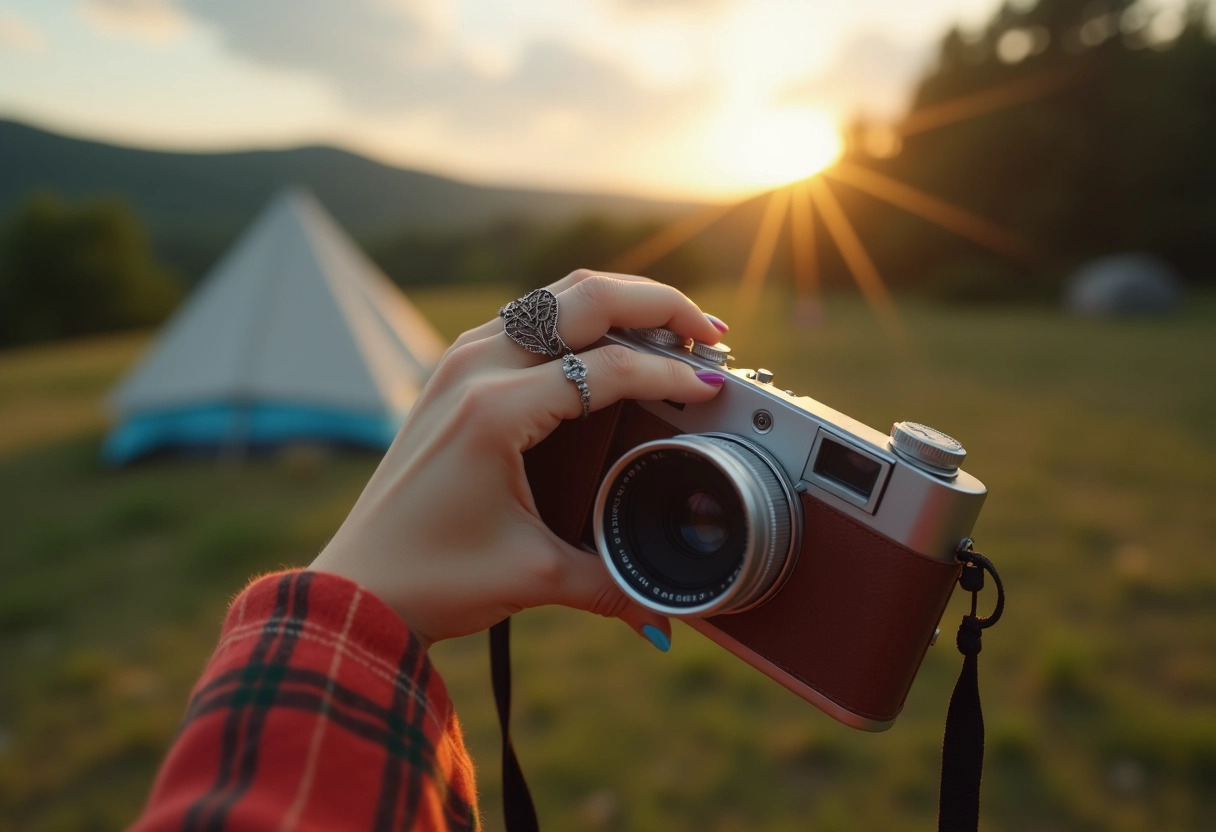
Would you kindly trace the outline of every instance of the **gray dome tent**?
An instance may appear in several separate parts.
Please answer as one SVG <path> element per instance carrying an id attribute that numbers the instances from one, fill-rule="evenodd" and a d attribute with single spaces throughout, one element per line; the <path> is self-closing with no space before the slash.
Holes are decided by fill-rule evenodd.
<path id="1" fill-rule="evenodd" d="M 1089 317 L 1127 317 L 1169 314 L 1177 311 L 1182 303 L 1182 284 L 1172 268 L 1158 257 L 1144 253 L 1123 253 L 1104 257 L 1091 261 L 1080 268 L 1067 283 L 1065 301 L 1067 308 L 1074 313 Z"/>

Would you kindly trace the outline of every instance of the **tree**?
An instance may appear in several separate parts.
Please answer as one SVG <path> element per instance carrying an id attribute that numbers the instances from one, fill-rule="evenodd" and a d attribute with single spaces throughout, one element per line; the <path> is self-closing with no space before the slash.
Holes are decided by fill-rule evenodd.
<path id="1" fill-rule="evenodd" d="M 160 322 L 182 297 L 181 283 L 155 261 L 145 234 L 136 216 L 120 200 L 104 199 L 71 206 L 49 193 L 32 196 L 9 222 L 0 241 L 0 347 L 96 333 Z"/>

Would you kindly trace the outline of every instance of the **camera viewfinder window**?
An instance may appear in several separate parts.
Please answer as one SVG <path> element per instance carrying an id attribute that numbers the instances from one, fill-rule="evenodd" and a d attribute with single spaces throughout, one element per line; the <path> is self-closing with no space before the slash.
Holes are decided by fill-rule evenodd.
<path id="1" fill-rule="evenodd" d="M 868 499 L 881 472 L 880 463 L 839 443 L 825 439 L 821 444 L 813 469 L 815 473 L 836 483 Z"/>

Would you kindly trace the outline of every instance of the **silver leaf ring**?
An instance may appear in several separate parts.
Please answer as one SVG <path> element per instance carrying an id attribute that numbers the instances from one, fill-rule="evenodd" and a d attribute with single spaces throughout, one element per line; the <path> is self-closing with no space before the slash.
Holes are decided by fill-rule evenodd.
<path id="1" fill-rule="evenodd" d="M 557 358 L 573 352 L 557 333 L 558 305 L 556 296 L 547 289 L 541 288 L 532 291 L 501 308 L 498 315 L 505 320 L 505 332 L 510 339 L 527 351 L 553 358 Z"/>

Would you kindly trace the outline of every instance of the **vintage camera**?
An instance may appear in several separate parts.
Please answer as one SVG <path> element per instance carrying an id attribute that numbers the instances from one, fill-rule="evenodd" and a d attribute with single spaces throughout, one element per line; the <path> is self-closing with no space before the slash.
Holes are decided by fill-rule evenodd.
<path id="1" fill-rule="evenodd" d="M 840 721 L 868 731 L 885 730 L 897 717 L 960 573 L 954 550 L 970 533 L 986 495 L 985 485 L 959 468 L 966 451 L 950 436 L 916 423 L 898 422 L 889 437 L 811 398 L 775 387 L 769 370 L 729 369 L 729 347 L 690 342 L 665 329 L 611 331 L 604 340 L 725 373 L 725 388 L 708 404 L 625 401 L 580 421 L 569 421 L 525 456 L 528 476 L 541 517 L 564 540 L 600 554 L 620 588 L 642 605 L 679 618 Z"/>

